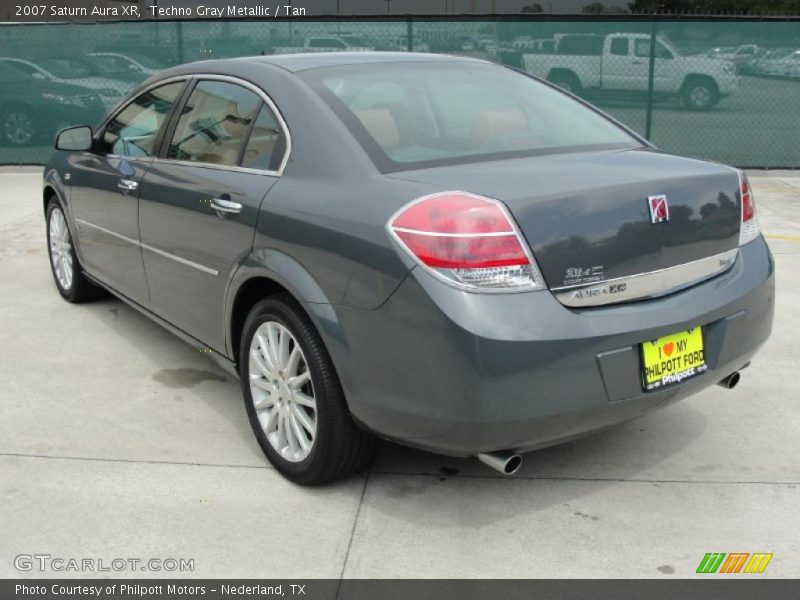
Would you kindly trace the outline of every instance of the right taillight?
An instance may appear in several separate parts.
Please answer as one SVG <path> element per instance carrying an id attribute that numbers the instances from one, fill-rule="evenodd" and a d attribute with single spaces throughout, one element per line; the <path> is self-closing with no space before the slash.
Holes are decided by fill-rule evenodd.
<path id="1" fill-rule="evenodd" d="M 741 204 L 741 220 L 739 246 L 749 243 L 758 237 L 760 231 L 756 217 L 754 197 L 746 174 L 742 170 L 738 171 L 739 177 L 740 196 Z"/>
<path id="2" fill-rule="evenodd" d="M 421 197 L 405 206 L 386 223 L 389 233 L 414 260 L 440 279 L 463 289 L 478 291 L 518 291 L 544 288 L 542 277 L 525 242 L 505 206 L 496 200 L 459 191 L 451 191 Z"/>

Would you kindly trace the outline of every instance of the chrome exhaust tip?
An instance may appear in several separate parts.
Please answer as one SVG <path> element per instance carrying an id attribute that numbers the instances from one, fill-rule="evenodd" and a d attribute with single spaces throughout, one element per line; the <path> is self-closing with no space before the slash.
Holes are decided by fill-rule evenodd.
<path id="1" fill-rule="evenodd" d="M 512 452 L 501 451 L 497 452 L 481 453 L 477 455 L 477 458 L 486 465 L 505 475 L 512 475 L 519 469 L 522 463 L 522 457 Z"/>
<path id="2" fill-rule="evenodd" d="M 738 371 L 733 373 L 720 381 L 716 384 L 727 389 L 733 389 L 738 383 L 740 379 L 740 374 Z"/>

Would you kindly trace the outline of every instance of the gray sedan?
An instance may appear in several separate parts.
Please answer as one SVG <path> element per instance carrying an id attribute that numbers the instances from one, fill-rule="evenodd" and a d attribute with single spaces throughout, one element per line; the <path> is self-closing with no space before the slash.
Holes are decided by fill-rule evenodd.
<path id="1" fill-rule="evenodd" d="M 468 58 L 371 52 L 257 57 L 196 63 L 166 70 L 143 83 L 95 130 L 83 126 L 62 131 L 45 172 L 43 198 L 52 270 L 58 291 L 68 301 L 81 303 L 107 290 L 185 339 L 240 377 L 245 404 L 255 434 L 268 460 L 291 481 L 313 485 L 345 476 L 368 465 L 376 436 L 450 456 L 475 456 L 506 474 L 517 470 L 523 452 L 554 444 L 636 417 L 719 383 L 731 388 L 771 332 L 774 304 L 774 264 L 757 224 L 753 195 L 743 172 L 723 165 L 665 154 L 595 108 L 549 84 L 502 66 Z"/>

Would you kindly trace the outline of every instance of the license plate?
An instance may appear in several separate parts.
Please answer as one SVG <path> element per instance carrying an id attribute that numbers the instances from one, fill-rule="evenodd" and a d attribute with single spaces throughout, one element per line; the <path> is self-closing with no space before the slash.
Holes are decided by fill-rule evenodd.
<path id="1" fill-rule="evenodd" d="M 649 391 L 686 380 L 702 373 L 708 368 L 705 362 L 703 337 L 701 327 L 697 327 L 662 337 L 642 344 L 642 377 L 644 389 Z"/>

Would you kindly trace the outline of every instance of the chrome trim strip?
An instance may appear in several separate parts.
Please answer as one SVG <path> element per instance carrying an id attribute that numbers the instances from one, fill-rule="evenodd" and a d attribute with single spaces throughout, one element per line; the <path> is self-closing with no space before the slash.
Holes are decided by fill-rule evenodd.
<path id="1" fill-rule="evenodd" d="M 502 237 L 516 236 L 517 235 L 515 231 L 501 232 L 473 233 L 448 233 L 432 232 L 401 227 L 393 227 L 394 232 L 402 232 L 425 236 L 436 237 L 469 238 Z"/>
<path id="2" fill-rule="evenodd" d="M 640 274 L 584 284 L 557 287 L 551 289 L 557 300 L 566 306 L 575 307 L 584 307 L 597 306 L 662 296 L 701 282 L 726 271 L 733 266 L 738 256 L 739 249 L 735 248 L 712 256 L 675 266 Z"/>
<path id="3" fill-rule="evenodd" d="M 154 253 L 164 257 L 214 276 L 218 276 L 219 272 L 216 270 L 183 258 L 146 244 L 100 226 L 81 219 L 76 218 L 75 220 L 78 224 L 92 228 Z"/>
<path id="4" fill-rule="evenodd" d="M 121 104 L 106 118 L 98 129 L 98 132 L 105 129 L 106 125 L 140 95 L 154 88 L 179 81 L 202 80 L 212 80 L 225 81 L 246 87 L 258 95 L 273 112 L 286 139 L 286 146 L 282 160 L 277 170 L 265 170 L 236 166 L 218 165 L 206 163 L 176 160 L 151 156 L 145 157 L 134 157 L 109 154 L 105 157 L 122 158 L 128 160 L 150 161 L 188 166 L 208 168 L 281 177 L 289 160 L 292 148 L 292 137 L 286 121 L 276 105 L 268 94 L 254 83 L 232 76 L 201 73 L 189 73 L 182 75 L 174 76 L 156 81 L 141 89 Z"/>

